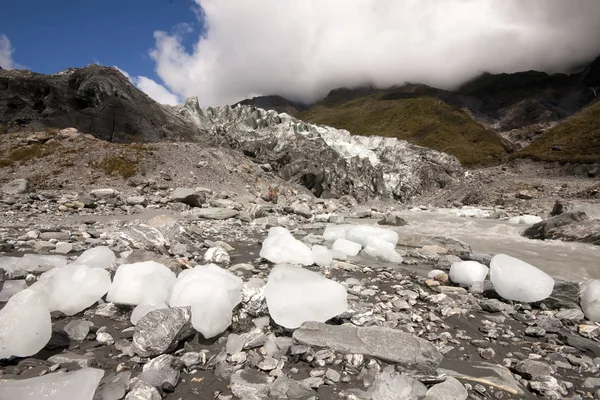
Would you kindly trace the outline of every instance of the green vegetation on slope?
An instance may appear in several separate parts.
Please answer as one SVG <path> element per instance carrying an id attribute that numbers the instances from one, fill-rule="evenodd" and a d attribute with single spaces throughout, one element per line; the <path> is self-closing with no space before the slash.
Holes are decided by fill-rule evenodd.
<path id="1" fill-rule="evenodd" d="M 454 155 L 466 166 L 481 166 L 499 164 L 506 158 L 507 152 L 500 137 L 477 123 L 465 112 L 449 105 L 438 99 L 431 97 L 408 98 L 387 93 L 366 96 L 335 106 L 329 107 L 318 104 L 308 110 L 297 114 L 299 118 L 308 122 L 326 125 L 347 130 L 354 134 L 369 136 L 373 135 L 403 139 L 415 144 L 431 148 Z"/>
<path id="2" fill-rule="evenodd" d="M 600 162 L 600 101 L 599 101 L 540 135 L 532 144 L 515 154 L 514 157 L 529 158 L 541 161 L 554 161 L 580 163 Z"/>

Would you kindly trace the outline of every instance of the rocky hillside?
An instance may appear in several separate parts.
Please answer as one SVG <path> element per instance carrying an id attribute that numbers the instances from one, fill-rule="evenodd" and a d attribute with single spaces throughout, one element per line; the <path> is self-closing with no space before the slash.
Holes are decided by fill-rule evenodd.
<path id="1" fill-rule="evenodd" d="M 0 125 L 4 125 L 3 130 L 14 131 L 23 129 L 60 128 L 73 127 L 107 141 L 120 142 L 144 142 L 168 139 L 195 139 L 198 133 L 193 126 L 178 118 L 164 106 L 157 103 L 130 83 L 128 79 L 114 68 L 92 65 L 79 69 L 69 69 L 53 75 L 39 74 L 24 70 L 0 70 Z"/>

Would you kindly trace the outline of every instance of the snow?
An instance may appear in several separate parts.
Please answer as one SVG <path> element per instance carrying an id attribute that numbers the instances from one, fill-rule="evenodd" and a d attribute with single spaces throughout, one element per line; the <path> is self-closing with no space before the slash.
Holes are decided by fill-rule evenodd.
<path id="1" fill-rule="evenodd" d="M 586 318 L 591 321 L 600 322 L 600 280 L 590 280 L 584 284 L 581 294 L 580 304 Z"/>
<path id="2" fill-rule="evenodd" d="M 355 256 L 359 253 L 362 248 L 361 244 L 342 238 L 335 240 L 332 246 L 332 250 L 345 254 L 348 256 Z"/>
<path id="3" fill-rule="evenodd" d="M 320 245 L 314 245 L 312 249 L 312 256 L 315 263 L 320 266 L 330 266 L 333 261 L 333 255 L 331 251 L 327 247 Z"/>
<path id="4" fill-rule="evenodd" d="M 0 290 L 0 302 L 6 302 L 15 294 L 27 288 L 27 284 L 25 280 L 8 280 L 4 282 L 1 292 Z"/>
<path id="5" fill-rule="evenodd" d="M 469 286 L 476 282 L 484 282 L 489 270 L 487 266 L 475 261 L 463 261 L 461 262 L 456 262 L 451 265 L 449 276 L 452 282 Z"/>
<path id="6" fill-rule="evenodd" d="M 47 344 L 50 339 L 52 330 L 50 314 L 47 307 L 47 300 L 43 294 L 35 290 L 27 289 L 14 295 L 0 312 L 0 359 L 16 356 L 23 357 L 33 355 L 40 351 Z M 21 399 L 21 397 L 6 397 L 0 396 L 0 398 L 17 398 Z"/>
<path id="7" fill-rule="evenodd" d="M 57 255 L 47 255 L 29 254 L 25 254 L 17 263 L 16 267 L 22 270 L 29 272 L 33 272 L 44 271 L 57 267 L 63 267 L 67 264 L 68 260 L 65 256 Z"/>
<path id="8" fill-rule="evenodd" d="M 361 254 L 362 255 L 374 258 L 383 261 L 393 263 L 402 263 L 403 259 L 401 255 L 397 253 L 395 249 L 395 245 L 378 237 L 372 237 L 366 241 L 366 245 Z"/>
<path id="9" fill-rule="evenodd" d="M 105 246 L 100 246 L 98 247 L 92 248 L 83 252 L 72 264 L 79 265 L 86 265 L 90 267 L 97 268 L 108 269 L 116 260 L 116 256 L 112 250 Z"/>
<path id="10" fill-rule="evenodd" d="M 542 221 L 543 220 L 541 217 L 533 215 L 523 215 L 521 216 L 517 216 L 509 218 L 508 222 L 511 224 L 518 225 L 532 225 Z"/>
<path id="11" fill-rule="evenodd" d="M 276 264 L 281 263 L 288 263 L 306 265 L 312 265 L 314 262 L 311 249 L 307 245 L 296 239 L 292 235 L 286 228 L 280 227 L 274 227 L 269 230 L 268 236 L 263 243 L 260 253 L 260 256 Z"/>
<path id="12" fill-rule="evenodd" d="M 107 301 L 121 304 L 138 305 L 144 302 L 167 302 L 171 293 L 171 289 L 177 279 L 174 273 L 167 267 L 159 263 L 151 261 L 120 265 L 115 274 L 112 285 L 107 296 Z"/>
<path id="13" fill-rule="evenodd" d="M 523 261 L 504 254 L 498 254 L 492 258 L 490 265 L 490 277 L 495 290 L 502 297 L 509 300 L 524 302 L 537 302 L 549 297 L 552 293 L 554 285 L 554 279 L 539 269 Z"/>
<path id="14" fill-rule="evenodd" d="M 195 329 L 203 334 L 205 338 L 211 338 L 225 331 L 232 321 L 232 310 L 242 299 L 241 289 L 243 282 L 240 278 L 214 264 L 208 264 L 186 270 L 179 274 L 177 281 L 173 288 L 169 303 L 173 307 L 180 307 L 191 306 L 192 318 L 192 324 Z"/>
<path id="15" fill-rule="evenodd" d="M 31 286 L 30 289 L 36 290 L 46 295 L 48 302 L 47 304 L 49 311 L 60 311 L 67 315 L 73 315 L 84 310 L 92 305 L 108 292 L 111 286 L 110 274 L 107 271 L 100 268 L 92 268 L 85 265 L 69 265 L 65 267 L 53 269 L 42 274 L 36 283 Z"/>
<path id="16" fill-rule="evenodd" d="M 168 308 L 168 305 L 164 302 L 149 301 L 145 301 L 135 307 L 131 314 L 130 321 L 135 326 L 139 320 L 143 317 L 150 312 L 155 310 L 160 309 Z"/>
<path id="17" fill-rule="evenodd" d="M 29 400 L 42 400 L 46 399 L 59 400 L 92 400 L 95 392 L 104 374 L 104 370 L 92 368 L 84 368 L 71 372 L 64 373 L 62 372 L 52 373 L 37 377 L 26 379 L 0 381 L 0 399 Z"/>
<path id="18" fill-rule="evenodd" d="M 297 328 L 307 321 L 325 322 L 331 318 L 346 311 L 347 307 L 347 294 L 344 286 L 317 273 L 295 266 L 282 264 L 275 266 L 270 273 L 265 288 L 265 297 L 271 318 L 278 324 L 289 329 Z"/>

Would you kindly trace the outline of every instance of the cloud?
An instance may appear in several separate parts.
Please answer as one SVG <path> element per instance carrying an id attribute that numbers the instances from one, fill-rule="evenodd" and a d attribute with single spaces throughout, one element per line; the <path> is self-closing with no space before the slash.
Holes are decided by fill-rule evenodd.
<path id="1" fill-rule="evenodd" d="M 15 66 L 13 62 L 12 57 L 13 49 L 10 41 L 5 34 L 0 34 L 0 67 L 7 69 L 13 69 Z"/>
<path id="2" fill-rule="evenodd" d="M 195 0 L 201 8 L 207 30 L 200 35 L 190 51 L 183 46 L 181 28 L 173 33 L 155 32 L 155 47 L 151 52 L 159 76 L 171 91 L 182 97 L 198 95 L 201 105 L 216 105 L 235 102 L 252 95 L 278 94 L 297 101 L 310 102 L 324 96 L 333 88 L 368 84 L 383 87 L 410 82 L 418 82 L 444 88 L 452 88 L 485 71 L 495 73 L 534 69 L 556 72 L 590 60 L 600 52 L 600 2 L 593 0 L 566 1 L 562 0 L 529 1 L 515 0 L 264 0 L 257 2 L 242 0 Z"/>
<path id="3" fill-rule="evenodd" d="M 132 82 L 132 84 L 156 101 L 162 104 L 176 105 L 181 103 L 181 99 L 175 94 L 171 92 L 165 87 L 150 78 L 143 76 L 132 77 L 129 73 L 115 66 L 124 76 Z"/>

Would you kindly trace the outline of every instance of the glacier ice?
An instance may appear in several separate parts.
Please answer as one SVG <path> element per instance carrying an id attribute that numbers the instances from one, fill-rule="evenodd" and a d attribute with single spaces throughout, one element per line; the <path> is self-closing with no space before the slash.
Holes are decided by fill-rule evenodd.
<path id="1" fill-rule="evenodd" d="M 314 261 L 311 250 L 307 245 L 296 239 L 293 236 L 286 228 L 280 227 L 274 227 L 269 229 L 268 235 L 263 244 L 260 252 L 260 256 L 274 263 L 288 263 L 306 265 L 312 265 Z"/>
<path id="2" fill-rule="evenodd" d="M 335 240 L 332 246 L 332 250 L 340 252 L 349 256 L 355 256 L 359 253 L 362 248 L 361 244 L 342 238 Z"/>
<path id="3" fill-rule="evenodd" d="M 116 261 L 116 257 L 113 251 L 109 248 L 105 246 L 100 246 L 93 248 L 89 249 L 83 252 L 72 264 L 79 265 L 86 265 L 90 267 L 97 268 L 107 269 Z"/>
<path id="4" fill-rule="evenodd" d="M 214 264 L 196 266 L 195 268 L 186 270 L 180 273 L 174 286 L 168 303 L 173 307 L 180 307 L 191 306 L 192 318 L 192 324 L 195 329 L 203 334 L 205 338 L 213 337 L 225 331 L 232 321 L 232 310 L 242 299 L 241 291 L 243 283 L 242 279 Z"/>
<path id="5" fill-rule="evenodd" d="M 168 305 L 164 302 L 158 301 L 160 302 L 152 301 L 144 301 L 135 307 L 130 317 L 130 322 L 135 326 L 139 320 L 143 317 L 150 312 L 155 310 L 160 309 L 168 308 Z"/>
<path id="6" fill-rule="evenodd" d="M 551 295 L 554 287 L 554 279 L 544 272 L 530 264 L 516 258 L 503 254 L 498 254 L 491 259 L 490 266 L 490 278 L 496 292 L 502 297 L 506 299 L 522 302 L 535 302 L 543 300 Z"/>
<path id="7" fill-rule="evenodd" d="M 586 318 L 591 321 L 600 322 L 600 280 L 590 280 L 583 285 L 580 297 L 580 304 Z"/>
<path id="8" fill-rule="evenodd" d="M 45 294 L 48 300 L 48 309 L 51 311 L 60 311 L 67 315 L 73 315 L 84 310 L 92 305 L 111 289 L 111 281 L 109 272 L 100 268 L 92 268 L 85 265 L 69 265 L 65 267 L 53 269 L 42 274 L 37 282 L 31 286 L 31 289 L 39 291 Z"/>
<path id="9" fill-rule="evenodd" d="M 8 280 L 3 282 L 4 283 L 0 292 L 0 302 L 6 302 L 15 294 L 27 288 L 27 284 L 25 280 Z"/>
<path id="10" fill-rule="evenodd" d="M 68 260 L 65 256 L 57 255 L 49 255 L 29 254 L 25 254 L 17 263 L 16 267 L 24 271 L 31 272 L 46 271 L 56 267 L 63 267 L 67 264 Z"/>
<path id="11" fill-rule="evenodd" d="M 463 261 L 459 262 L 452 263 L 449 273 L 449 277 L 452 282 L 469 286 L 476 282 L 484 282 L 489 270 L 487 266 L 475 261 Z"/>
<path id="12" fill-rule="evenodd" d="M 509 218 L 508 222 L 511 224 L 518 225 L 532 225 L 542 221 L 542 218 L 538 216 L 532 215 L 523 215 L 521 216 L 517 216 Z"/>
<path id="13" fill-rule="evenodd" d="M 396 245 L 384 240 L 379 237 L 372 237 L 366 241 L 366 245 L 362 251 L 361 254 L 383 261 L 393 263 L 402 263 L 403 259 L 401 255 L 396 251 L 395 246 Z"/>
<path id="14" fill-rule="evenodd" d="M 324 231 L 323 236 L 326 241 L 335 241 L 339 239 L 345 239 L 348 230 L 351 225 L 347 224 L 343 225 L 327 224 Z"/>
<path id="15" fill-rule="evenodd" d="M 328 266 L 332 264 L 333 260 L 333 255 L 331 251 L 327 247 L 320 245 L 314 245 L 312 249 L 312 255 L 314 263 L 320 266 Z"/>
<path id="16" fill-rule="evenodd" d="M 34 378 L 14 380 L 4 380 L 0 381 L 0 399 L 29 400 L 41 400 L 45 399 L 60 400 L 92 400 L 99 384 L 104 375 L 104 371 L 100 369 L 90 368 L 84 368 L 74 371 L 65 373 L 59 372 L 49 374 Z"/>
<path id="17" fill-rule="evenodd" d="M 398 233 L 392 230 L 373 226 L 361 225 L 353 225 L 348 228 L 345 238 L 349 240 L 360 244 L 364 246 L 368 246 L 370 241 L 374 239 L 378 239 L 389 243 L 395 246 L 398 241 Z"/>
<path id="18" fill-rule="evenodd" d="M 347 296 L 346 289 L 341 284 L 326 278 L 319 274 L 300 267 L 284 264 L 275 266 L 270 273 L 265 288 L 265 297 L 271 318 L 278 324 L 289 329 L 295 329 L 307 321 L 325 322 L 331 318 L 346 311 L 347 307 Z"/>
<path id="19" fill-rule="evenodd" d="M 121 304 L 138 305 L 145 301 L 148 302 L 167 302 L 171 293 L 171 289 L 177 279 L 173 271 L 158 262 L 151 261 L 120 265 L 117 269 L 110 289 L 107 296 L 107 301 Z"/>
<path id="20" fill-rule="evenodd" d="M 0 312 L 0 359 L 16 356 L 23 357 L 33 355 L 40 351 L 47 344 L 50 339 L 52 330 L 50 314 L 47 307 L 47 298 L 40 292 L 30 289 L 26 289 L 14 295 Z"/>

